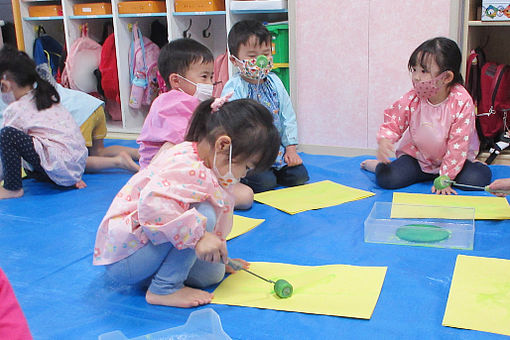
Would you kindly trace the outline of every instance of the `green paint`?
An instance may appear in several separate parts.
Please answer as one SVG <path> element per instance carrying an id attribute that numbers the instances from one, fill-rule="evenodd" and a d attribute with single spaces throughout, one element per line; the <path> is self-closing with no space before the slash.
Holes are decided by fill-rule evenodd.
<path id="1" fill-rule="evenodd" d="M 510 282 L 505 282 L 507 283 L 495 284 L 493 285 L 494 291 L 490 293 L 478 293 L 476 300 L 477 302 L 486 306 L 495 307 L 502 309 L 506 311 L 507 316 L 510 316 Z"/>
<path id="2" fill-rule="evenodd" d="M 396 232 L 396 236 L 401 239 L 406 241 L 420 243 L 432 243 L 442 241 L 449 238 L 452 233 L 448 230 L 434 225 L 424 224 L 409 224 L 399 227 Z"/>

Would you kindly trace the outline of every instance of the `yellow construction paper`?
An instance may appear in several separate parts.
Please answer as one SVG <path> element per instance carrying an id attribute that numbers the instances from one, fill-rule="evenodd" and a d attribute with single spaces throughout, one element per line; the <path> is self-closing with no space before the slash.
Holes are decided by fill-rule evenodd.
<path id="1" fill-rule="evenodd" d="M 245 233 L 253 229 L 265 221 L 265 219 L 255 219 L 237 215 L 233 215 L 233 224 L 232 229 L 226 239 L 227 241 Z"/>
<path id="2" fill-rule="evenodd" d="M 476 330 L 506 335 L 510 335 L 510 260 L 458 255 L 455 267 L 443 322 L 444 326 Z"/>
<path id="3" fill-rule="evenodd" d="M 308 313 L 370 319 L 378 299 L 384 280 L 387 267 L 365 267 L 345 265 L 301 266 L 278 263 L 252 262 L 249 270 L 261 276 L 274 281 L 284 279 L 292 285 L 294 290 L 292 296 L 284 299 L 279 297 L 274 293 L 273 284 L 264 281 L 243 271 L 239 271 L 226 278 L 217 288 L 214 292 L 213 303 Z"/>
<path id="4" fill-rule="evenodd" d="M 395 192 L 393 195 L 393 203 L 396 204 L 392 207 L 391 218 L 436 218 L 465 219 L 465 216 L 454 214 L 447 210 L 439 207 L 460 207 L 475 208 L 475 219 L 510 219 L 510 206 L 505 197 L 475 196 L 453 195 L 419 194 L 405 193 L 399 193 Z M 431 209 L 422 209 L 416 205 L 429 206 L 437 206 L 437 210 Z"/>
<path id="5" fill-rule="evenodd" d="M 362 199 L 374 195 L 374 193 L 346 186 L 327 180 L 278 190 L 273 190 L 255 194 L 254 199 L 259 202 L 266 204 L 290 214 L 294 214 L 305 211 L 338 205 L 347 202 Z"/>

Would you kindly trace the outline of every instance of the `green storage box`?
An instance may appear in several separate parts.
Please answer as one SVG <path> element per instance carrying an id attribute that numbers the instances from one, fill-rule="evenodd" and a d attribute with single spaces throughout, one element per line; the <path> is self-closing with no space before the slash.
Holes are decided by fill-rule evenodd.
<path id="1" fill-rule="evenodd" d="M 289 72 L 289 68 L 287 67 L 282 67 L 280 68 L 276 68 L 272 70 L 281 80 L 283 83 L 288 93 L 290 94 L 290 89 Z"/>
<path id="2" fill-rule="evenodd" d="M 267 24 L 266 26 L 272 36 L 272 46 L 273 62 L 276 64 L 289 63 L 289 45 L 288 24 Z"/>

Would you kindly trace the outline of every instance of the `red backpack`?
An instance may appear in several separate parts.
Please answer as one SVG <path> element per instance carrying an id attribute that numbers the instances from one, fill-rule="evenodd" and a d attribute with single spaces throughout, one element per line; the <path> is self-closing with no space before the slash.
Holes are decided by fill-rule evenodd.
<path id="1" fill-rule="evenodd" d="M 472 50 L 467 62 L 466 83 L 466 89 L 470 92 L 476 107 L 476 125 L 481 144 L 481 150 L 488 149 L 491 154 L 485 163 L 490 164 L 501 150 L 505 148 L 508 140 L 507 134 L 508 130 L 506 119 L 506 113 L 510 108 L 510 66 L 491 62 L 485 62 L 483 53 L 480 49 Z"/>
<path id="2" fill-rule="evenodd" d="M 480 102 L 478 103 L 477 118 L 480 124 L 480 131 L 485 138 L 497 140 L 500 134 L 504 132 L 506 128 L 505 126 L 503 110 L 510 109 L 510 65 L 488 62 L 482 67 L 480 80 L 481 92 Z"/>
<path id="3" fill-rule="evenodd" d="M 114 32 L 105 39 L 101 52 L 101 58 L 99 68 L 101 75 L 101 86 L 104 92 L 105 99 L 107 110 L 113 120 L 121 120 L 121 112 L 119 108 L 120 99 L 119 84 L 117 68 L 116 49 Z"/>

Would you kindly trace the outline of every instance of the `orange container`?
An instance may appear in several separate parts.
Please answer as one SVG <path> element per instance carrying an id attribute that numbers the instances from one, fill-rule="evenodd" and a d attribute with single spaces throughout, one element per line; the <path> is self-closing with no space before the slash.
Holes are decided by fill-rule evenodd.
<path id="1" fill-rule="evenodd" d="M 175 12 L 197 12 L 218 11 L 225 11 L 225 0 L 175 0 Z"/>
<path id="2" fill-rule="evenodd" d="M 119 14 L 126 14 L 147 13 L 162 13 L 166 12 L 166 5 L 164 1 L 126 1 L 118 3 Z"/>
<path id="3" fill-rule="evenodd" d="M 61 5 L 44 5 L 42 6 L 29 6 L 28 8 L 29 16 L 32 17 L 47 17 L 62 16 L 63 14 Z"/>
<path id="4" fill-rule="evenodd" d="M 75 4 L 74 7 L 74 15 L 103 15 L 112 14 L 112 7 L 111 3 L 108 3 L 105 2 L 101 3 L 93 3 Z"/>

